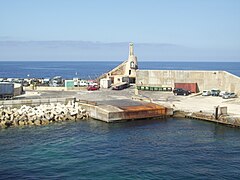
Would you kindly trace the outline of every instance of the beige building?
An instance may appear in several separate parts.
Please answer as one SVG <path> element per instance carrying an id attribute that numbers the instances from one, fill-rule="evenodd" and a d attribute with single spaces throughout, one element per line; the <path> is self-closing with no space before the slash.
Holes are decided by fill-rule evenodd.
<path id="1" fill-rule="evenodd" d="M 111 79 L 111 80 L 113 84 L 117 84 L 122 82 L 126 82 L 127 81 L 131 83 L 135 83 L 136 75 L 136 71 L 138 68 L 137 58 L 134 54 L 134 45 L 135 44 L 131 43 L 129 45 L 129 55 L 127 60 L 126 60 L 121 64 L 112 70 L 106 73 L 100 77 L 99 78 L 99 79 L 103 79 L 103 78 L 107 79 Z"/>

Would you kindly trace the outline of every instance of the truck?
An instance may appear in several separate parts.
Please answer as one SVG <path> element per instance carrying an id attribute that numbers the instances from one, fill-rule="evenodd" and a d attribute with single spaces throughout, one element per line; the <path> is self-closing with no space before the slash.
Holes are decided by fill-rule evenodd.
<path id="1" fill-rule="evenodd" d="M 14 95 L 14 85 L 13 83 L 1 82 L 0 83 L 0 99 L 12 99 Z"/>

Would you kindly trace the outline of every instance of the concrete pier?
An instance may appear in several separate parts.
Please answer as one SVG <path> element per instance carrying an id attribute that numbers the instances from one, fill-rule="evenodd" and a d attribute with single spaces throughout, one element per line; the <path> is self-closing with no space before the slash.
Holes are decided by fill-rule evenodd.
<path id="1" fill-rule="evenodd" d="M 222 124 L 231 126 L 240 127 L 240 118 L 238 117 L 231 116 L 227 115 L 221 115 L 216 119 L 214 115 L 215 114 L 200 112 L 191 112 L 193 113 L 185 112 L 181 112 L 186 115 L 183 116 L 183 117 L 191 119 L 193 119 L 207 121 Z M 177 113 L 174 112 L 174 116 L 177 117 L 178 117 Z"/>
<path id="2" fill-rule="evenodd" d="M 125 120 L 145 119 L 148 118 L 164 118 L 173 114 L 173 112 L 171 108 L 167 108 L 153 103 L 141 102 L 130 100 L 114 100 L 110 101 L 101 101 L 92 103 L 86 102 L 80 102 L 79 104 L 83 107 L 89 112 L 89 116 L 95 119 L 97 119 L 106 122 L 113 122 Z"/>

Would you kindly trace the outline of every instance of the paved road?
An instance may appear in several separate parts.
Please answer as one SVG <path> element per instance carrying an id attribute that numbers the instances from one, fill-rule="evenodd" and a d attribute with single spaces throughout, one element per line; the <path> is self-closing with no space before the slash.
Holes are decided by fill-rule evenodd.
<path id="1" fill-rule="evenodd" d="M 145 91 L 139 91 L 139 94 L 145 97 L 149 97 L 155 102 L 161 105 L 173 107 L 176 109 L 188 111 L 199 111 L 214 112 L 214 106 L 228 106 L 228 112 L 232 114 L 236 114 L 240 115 L 239 108 L 240 110 L 240 99 L 238 98 L 225 100 L 220 97 L 215 97 L 207 96 L 209 97 L 197 96 L 174 96 L 172 92 Z M 118 100 L 120 104 L 122 100 L 130 100 L 134 95 L 134 88 L 130 86 L 130 88 L 118 91 L 116 91 L 109 89 L 102 89 L 98 91 L 45 91 L 37 92 L 31 91 L 26 94 L 17 98 L 53 98 L 72 97 L 76 97 L 77 99 L 91 101 L 96 101 L 101 103 L 106 102 L 114 105 Z M 122 104 L 130 103 L 130 101 L 122 101 Z"/>

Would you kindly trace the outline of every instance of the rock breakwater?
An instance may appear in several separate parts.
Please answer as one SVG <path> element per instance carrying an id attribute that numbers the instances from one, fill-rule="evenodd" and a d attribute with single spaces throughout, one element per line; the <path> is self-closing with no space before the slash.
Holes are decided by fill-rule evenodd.
<path id="1" fill-rule="evenodd" d="M 12 126 L 38 125 L 46 125 L 50 123 L 66 121 L 75 121 L 83 119 L 87 119 L 89 117 L 88 112 L 79 105 L 78 102 L 71 101 L 66 104 L 66 105 L 59 103 L 44 104 L 37 106 L 33 107 L 24 105 L 19 108 L 20 109 L 14 108 L 6 108 L 0 107 L 0 127 L 4 128 Z"/>

